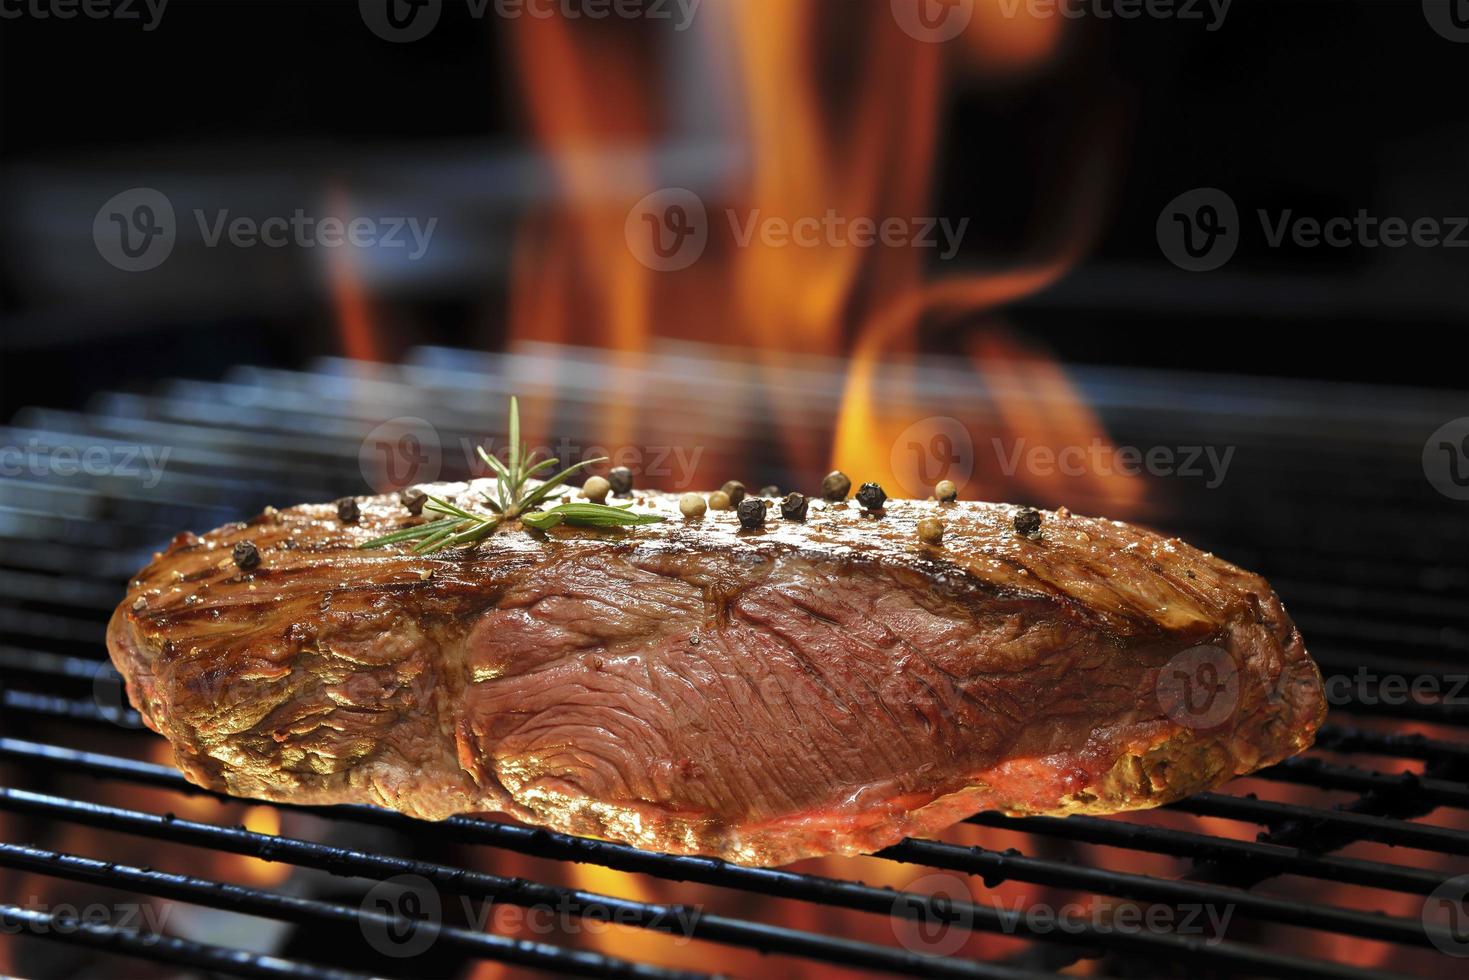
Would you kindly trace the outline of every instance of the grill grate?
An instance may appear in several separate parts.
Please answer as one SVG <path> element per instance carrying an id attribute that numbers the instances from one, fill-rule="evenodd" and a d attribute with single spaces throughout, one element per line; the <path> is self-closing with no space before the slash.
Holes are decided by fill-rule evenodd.
<path id="1" fill-rule="evenodd" d="M 27 473 L 0 482 L 0 759 L 0 867 L 11 873 L 283 924 L 291 935 L 358 936 L 360 941 L 252 949 L 89 922 L 15 904 L 0 905 L 0 924 L 22 936 L 240 976 L 351 977 L 384 971 L 426 976 L 424 960 L 362 960 L 360 931 L 377 927 L 409 938 L 432 931 L 434 971 L 461 976 L 484 960 L 572 975 L 686 977 L 722 968 L 722 951 L 757 950 L 792 964 L 915 975 L 998 978 L 1047 975 L 1085 958 L 1101 973 L 1354 977 L 1442 971 L 1457 935 L 1432 915 L 1379 913 L 1381 906 L 1416 909 L 1451 876 L 1469 870 L 1469 745 L 1461 659 L 1468 650 L 1469 522 L 1421 478 L 1421 439 L 1454 413 L 1451 398 L 1322 387 L 1290 401 L 1242 380 L 1081 371 L 1078 382 L 1120 443 L 1166 445 L 1179 434 L 1238 447 L 1239 474 L 1217 492 L 1173 485 L 1149 518 L 1273 577 L 1334 688 L 1332 717 L 1312 753 L 1149 816 L 1018 818 L 983 812 L 966 822 L 978 834 L 1023 835 L 1025 851 L 934 840 L 908 840 L 856 865 L 893 882 L 937 871 L 983 882 L 982 895 L 1017 882 L 1043 902 L 1082 894 L 1142 907 L 1229 909 L 1237 919 L 1224 936 L 1123 929 L 1098 921 L 1048 929 L 1005 903 L 933 895 L 820 873 L 738 867 L 463 816 L 430 826 L 378 808 L 259 805 L 309 822 L 301 832 L 254 830 L 158 810 L 158 800 L 238 802 L 190 786 L 174 768 L 131 756 L 153 747 L 102 658 L 102 628 L 127 576 L 179 528 L 210 528 L 274 502 L 326 499 L 361 490 L 358 450 L 371 427 L 397 415 L 431 419 L 442 441 L 444 478 L 466 475 L 460 441 L 484 437 L 484 419 L 498 419 L 512 378 L 522 396 L 556 405 L 556 431 L 594 434 L 601 406 L 618 391 L 646 392 L 664 445 L 690 445 L 775 389 L 829 420 L 841 395 L 839 363 L 810 360 L 760 374 L 719 353 L 675 344 L 634 366 L 581 351 L 535 347 L 495 356 L 426 348 L 394 368 L 326 359 L 305 372 L 237 368 L 223 382 L 171 381 L 150 395 L 103 393 L 83 412 L 27 408 L 0 435 L 0 446 L 171 452 L 153 487 L 138 475 Z M 588 947 L 507 937 L 469 923 L 421 921 L 398 906 L 364 906 L 362 891 L 405 874 L 427 880 L 439 894 L 620 923 L 631 932 L 696 941 L 709 950 L 695 967 L 658 965 L 660 948 L 635 938 Z M 145 840 L 184 853 L 244 856 L 285 865 L 311 894 L 123 862 Z M 596 867 L 634 877 L 640 899 L 476 868 L 504 857 L 512 868 Z M 896 940 L 899 922 L 1006 938 L 1008 961 L 938 952 Z M 941 360 L 923 363 L 926 396 L 979 426 L 992 408 L 971 402 L 965 376 Z M 856 917 L 858 936 L 825 929 L 833 910 Z M 50 828 L 90 828 L 96 835 L 35 842 Z M 738 448 L 710 447 L 711 464 L 728 473 Z M 1366 843 L 1394 845 L 1392 856 L 1334 853 Z M 777 468 L 759 480 L 799 486 L 810 477 Z M 1302 948 L 1271 940 L 1281 926 L 1312 938 Z M 377 844 L 361 848 L 338 839 L 354 826 Z M 1361 942 L 1379 943 L 1377 966 L 1361 965 Z M 84 855 L 58 841 L 76 838 L 103 852 Z M 699 901 L 649 901 L 657 894 L 693 894 Z M 1421 682 L 1398 695 L 1393 678 Z M 1156 861 L 1185 863 L 1165 875 Z"/>

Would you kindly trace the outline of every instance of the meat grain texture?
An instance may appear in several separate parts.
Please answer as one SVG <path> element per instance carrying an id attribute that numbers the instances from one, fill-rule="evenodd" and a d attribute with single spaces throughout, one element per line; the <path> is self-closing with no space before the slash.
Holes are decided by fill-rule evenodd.
<path id="1" fill-rule="evenodd" d="M 1045 512 L 1038 540 L 1015 533 L 1011 506 L 892 499 L 878 516 L 849 503 L 814 502 L 804 523 L 773 516 L 762 530 L 744 531 L 731 511 L 685 520 L 673 495 L 639 494 L 636 509 L 666 514 L 667 523 L 614 531 L 557 527 L 544 535 L 507 527 L 473 550 L 414 556 L 406 546 L 361 551 L 360 543 L 415 521 L 393 495 L 360 499 L 360 521 L 344 524 L 331 504 L 299 506 L 175 541 L 136 577 L 109 625 L 109 649 L 145 722 L 172 741 L 178 765 L 195 784 L 235 795 L 306 804 L 367 802 L 431 820 L 468 812 L 498 812 L 557 830 L 767 866 L 823 854 L 867 853 L 991 808 L 1014 814 L 1104 813 L 1166 804 L 1307 748 L 1325 713 L 1319 673 L 1276 595 L 1261 578 L 1179 542 L 1118 522 Z M 947 526 L 941 547 L 921 543 L 914 526 L 935 515 Z M 426 487 L 468 503 L 492 481 Z M 259 547 L 260 566 L 244 572 L 230 556 L 242 539 Z"/>

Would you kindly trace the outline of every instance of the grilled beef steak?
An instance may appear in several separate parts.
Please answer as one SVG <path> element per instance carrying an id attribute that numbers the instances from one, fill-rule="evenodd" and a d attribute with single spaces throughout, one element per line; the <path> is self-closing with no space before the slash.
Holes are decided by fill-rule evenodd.
<path id="1" fill-rule="evenodd" d="M 684 520 L 674 496 L 647 494 L 637 508 L 665 513 L 669 522 L 625 531 L 503 529 L 474 550 L 415 556 L 404 546 L 359 551 L 360 543 L 416 520 L 395 497 L 364 498 L 350 523 L 334 505 L 300 506 L 176 541 L 138 576 L 109 626 L 109 648 L 145 721 L 172 741 L 179 766 L 196 784 L 238 795 L 301 803 L 370 802 L 429 819 L 492 810 L 559 830 L 761 865 L 816 855 L 873 851 L 909 835 L 930 833 L 983 808 L 1023 814 L 1103 813 L 1162 804 L 1287 757 L 1309 745 L 1325 711 L 1318 672 L 1276 596 L 1262 579 L 1185 545 L 1118 522 L 1043 512 L 1038 523 L 1003 505 L 890 500 L 874 514 L 850 503 L 812 502 L 805 522 L 771 516 L 760 530 L 744 530 L 732 510 Z M 945 521 L 942 545 L 922 544 L 914 527 L 925 516 Z M 491 481 L 428 488 L 467 502 Z"/>

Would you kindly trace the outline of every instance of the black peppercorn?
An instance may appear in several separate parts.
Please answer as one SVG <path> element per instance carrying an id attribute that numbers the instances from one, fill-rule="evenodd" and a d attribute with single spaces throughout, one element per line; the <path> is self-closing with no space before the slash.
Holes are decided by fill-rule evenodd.
<path id="1" fill-rule="evenodd" d="M 793 492 L 785 497 L 781 503 L 781 511 L 784 518 L 789 520 L 802 521 L 806 520 L 809 501 L 804 495 L 798 492 Z"/>
<path id="2" fill-rule="evenodd" d="M 356 499 L 352 497 L 343 497 L 336 502 L 337 515 L 343 523 L 356 523 L 361 515 Z"/>
<path id="3" fill-rule="evenodd" d="M 747 529 L 756 529 L 761 527 L 765 524 L 766 511 L 765 502 L 757 498 L 749 497 L 741 501 L 737 509 L 739 520 L 742 526 Z"/>
<path id="4" fill-rule="evenodd" d="M 869 482 L 861 485 L 856 496 L 858 501 L 865 510 L 876 511 L 882 508 L 887 498 L 885 491 L 876 483 Z"/>
<path id="5" fill-rule="evenodd" d="M 623 465 L 611 469 L 607 476 L 611 490 L 614 494 L 621 495 L 630 493 L 633 486 L 633 475 L 631 470 Z"/>
<path id="6" fill-rule="evenodd" d="M 1016 512 L 1013 518 L 1013 526 L 1016 533 L 1021 536 L 1037 541 L 1041 536 L 1040 531 L 1042 520 L 1040 513 L 1032 508 L 1022 508 Z"/>
<path id="7" fill-rule="evenodd" d="M 721 491 L 725 493 L 728 497 L 731 505 L 737 506 L 745 499 L 747 492 L 745 485 L 741 481 L 732 480 L 727 482 L 721 487 Z"/>
<path id="8" fill-rule="evenodd" d="M 824 499 L 835 502 L 845 500 L 851 488 L 851 480 L 847 475 L 839 471 L 833 471 L 822 480 L 821 493 Z"/>
<path id="9" fill-rule="evenodd" d="M 260 554 L 254 543 L 248 540 L 243 540 L 236 543 L 232 551 L 232 558 L 237 567 L 243 571 L 249 571 L 259 566 L 261 562 Z"/>
<path id="10" fill-rule="evenodd" d="M 411 514 L 416 516 L 421 514 L 427 498 L 427 494 L 415 487 L 410 487 L 401 491 L 399 495 L 399 501 Z"/>
<path id="11" fill-rule="evenodd" d="M 760 488 L 758 495 L 767 498 L 773 498 L 781 496 L 780 489 L 775 485 L 768 485 Z"/>

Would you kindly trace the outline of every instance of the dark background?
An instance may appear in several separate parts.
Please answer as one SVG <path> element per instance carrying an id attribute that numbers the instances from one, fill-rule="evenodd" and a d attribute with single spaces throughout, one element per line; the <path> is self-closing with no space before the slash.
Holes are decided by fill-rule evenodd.
<path id="1" fill-rule="evenodd" d="M 1058 285 L 1015 306 L 1008 322 L 1068 361 L 1463 387 L 1469 248 L 1264 248 L 1253 213 L 1257 207 L 1325 218 L 1357 211 L 1412 218 L 1469 215 L 1469 109 L 1463 96 L 1469 48 L 1431 31 L 1417 2 L 1234 3 L 1221 31 L 1176 21 L 1084 22 L 1068 33 L 1064 54 L 1042 70 L 999 85 L 956 85 L 948 92 L 935 214 L 973 216 L 962 260 L 976 268 L 1003 261 L 1032 230 L 1066 168 L 1097 150 L 1076 136 L 1104 103 L 1115 151 L 1104 222 L 1086 260 Z M 500 23 L 451 1 L 430 37 L 414 44 L 386 44 L 363 27 L 355 3 L 236 3 L 172 1 L 155 31 L 111 20 L 0 19 L 0 191 L 3 195 L 0 417 L 25 404 L 79 405 L 95 389 L 137 387 L 164 375 L 214 376 L 236 362 L 289 365 L 339 350 L 317 258 L 294 249 L 214 250 L 205 264 L 130 276 L 107 267 L 90 243 L 90 220 L 102 200 L 129 186 L 172 180 L 229 194 L 274 183 L 318 189 L 330 181 L 389 183 L 402 207 L 445 210 L 449 256 L 373 285 L 396 353 L 420 341 L 493 349 L 502 341 L 508 246 L 524 202 L 538 193 L 505 176 L 528 151 Z M 1153 228 L 1162 205 L 1186 189 L 1212 185 L 1228 190 L 1253 231 L 1225 271 L 1195 275 L 1173 268 L 1158 251 Z"/>

